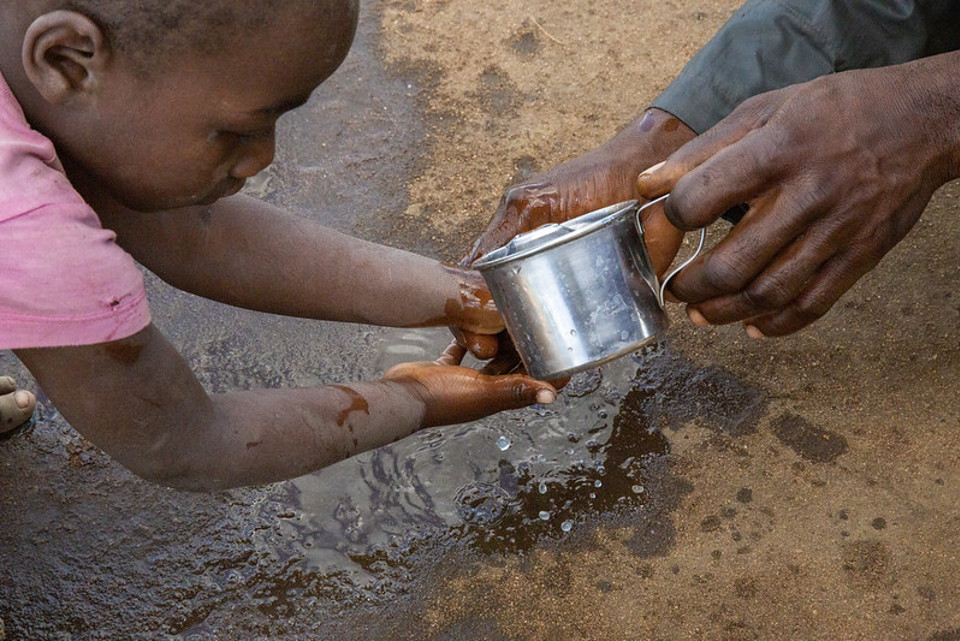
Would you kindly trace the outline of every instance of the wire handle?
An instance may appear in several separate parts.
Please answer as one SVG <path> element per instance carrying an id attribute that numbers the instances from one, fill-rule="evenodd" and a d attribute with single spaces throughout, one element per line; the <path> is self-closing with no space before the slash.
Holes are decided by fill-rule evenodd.
<path id="1" fill-rule="evenodd" d="M 656 292 L 658 302 L 662 308 L 665 304 L 664 297 L 667 285 L 671 278 L 697 258 L 704 247 L 706 234 L 706 228 L 701 228 L 699 243 L 695 252 L 682 263 L 667 274 L 664 278 L 659 288 Z M 640 217 L 641 212 L 648 207 L 663 201 L 670 195 L 666 194 L 647 203 L 638 208 L 636 214 L 636 224 L 642 240 L 643 235 Z"/>

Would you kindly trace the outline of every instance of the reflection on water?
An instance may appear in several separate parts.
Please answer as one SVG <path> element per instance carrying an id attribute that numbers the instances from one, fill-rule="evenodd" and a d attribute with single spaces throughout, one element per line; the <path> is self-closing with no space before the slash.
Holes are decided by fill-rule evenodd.
<path id="1" fill-rule="evenodd" d="M 563 535 L 563 524 L 572 529 L 586 512 L 603 511 L 618 503 L 643 503 L 643 456 L 664 454 L 667 442 L 658 434 L 615 423 L 616 406 L 629 389 L 637 363 L 628 358 L 574 378 L 555 404 L 501 414 L 472 424 L 424 431 L 402 442 L 356 458 L 352 463 L 293 481 L 299 493 L 300 529 L 311 542 L 310 560 L 317 570 L 348 571 L 376 586 L 379 579 L 370 568 L 394 570 L 404 565 L 402 558 L 414 540 L 439 537 L 464 542 L 492 551 L 528 550 L 541 537 Z M 386 368 L 401 360 L 434 358 L 450 339 L 446 331 L 432 332 L 402 333 L 384 349 L 379 365 Z"/>
<path id="2" fill-rule="evenodd" d="M 628 544 L 641 555 L 663 553 L 672 543 L 673 530 L 668 518 L 681 483 L 669 478 L 669 442 L 663 431 L 694 422 L 731 436 L 754 430 L 766 403 L 760 392 L 744 387 L 721 368 L 699 368 L 661 343 L 573 378 L 556 403 L 502 414 L 471 424 L 424 431 L 402 441 L 283 485 L 288 496 L 278 501 L 278 510 L 256 547 L 271 558 L 265 572 L 262 561 L 236 559 L 238 567 L 223 568 L 217 580 L 226 591 L 237 585 L 262 616 L 292 626 L 292 619 L 320 620 L 354 604 L 385 603 L 410 588 L 419 574 L 452 550 L 471 550 L 473 555 L 523 554 L 543 541 L 559 542 L 606 515 L 624 515 L 646 524 Z M 418 331 L 389 337 L 377 366 L 385 368 L 403 360 L 433 359 L 448 342 L 448 333 Z M 231 625 L 215 607 L 179 630 L 197 634 Z"/>
<path id="3" fill-rule="evenodd" d="M 460 570 L 472 559 L 525 554 L 538 544 L 565 545 L 612 520 L 643 525 L 626 544 L 640 556 L 663 554 L 673 543 L 672 512 L 686 487 L 670 473 L 669 436 L 691 422 L 732 437 L 753 430 L 764 411 L 764 397 L 719 368 L 697 366 L 662 343 L 573 378 L 553 405 L 508 412 L 471 424 L 422 431 L 404 440 L 290 482 L 214 495 L 191 495 L 139 483 L 133 491 L 120 491 L 115 465 L 44 411 L 30 436 L 6 442 L 8 460 L 19 461 L 18 451 L 66 451 L 78 489 L 32 480 L 29 466 L 7 474 L 18 479 L 21 499 L 37 493 L 62 493 L 46 503 L 67 508 L 8 515 L 19 538 L 6 540 L 22 563 L 7 565 L 3 577 L 19 591 L 0 590 L 1 595 L 14 600 L 7 628 L 34 639 L 97 629 L 98 638 L 156 638 L 155 631 L 183 639 L 346 638 L 326 636 L 338 615 L 354 617 L 366 606 L 391 603 L 417 586 L 417 580 L 443 563 Z M 447 343 L 448 333 L 396 331 L 370 346 L 381 354 L 376 367 L 382 369 L 402 360 L 434 358 Z M 44 594 L 57 594 L 57 608 L 42 600 Z M 136 618 L 137 631 L 117 628 Z M 72 614 L 61 621 L 50 613 L 61 610 Z M 278 369 L 283 385 L 291 376 Z M 101 521 L 100 515 L 123 516 Z"/>

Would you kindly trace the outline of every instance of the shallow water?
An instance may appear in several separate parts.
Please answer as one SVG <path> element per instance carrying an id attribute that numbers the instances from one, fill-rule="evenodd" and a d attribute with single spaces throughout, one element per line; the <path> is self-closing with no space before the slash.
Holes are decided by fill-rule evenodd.
<path id="1" fill-rule="evenodd" d="M 167 490 L 137 480 L 77 435 L 47 403 L 42 406 L 35 426 L 4 443 L 0 471 L 0 601 L 9 638 L 218 638 L 369 638 L 356 620 L 366 609 L 396 607 L 400 599 L 416 599 L 425 578 L 440 569 L 465 571 L 477 560 L 525 554 L 538 545 L 579 545 L 590 530 L 614 522 L 643 523 L 629 544 L 640 557 L 664 553 L 673 543 L 671 512 L 688 488 L 671 474 L 670 434 L 693 423 L 728 436 L 754 430 L 766 400 L 719 368 L 697 366 L 662 342 L 574 378 L 553 405 L 508 412 L 471 424 L 423 431 L 404 440 L 293 481 L 205 496 Z M 355 343 L 382 368 L 401 358 L 434 358 L 448 341 L 446 330 L 409 332 L 354 328 Z M 225 358 L 250 363 L 236 371 L 226 386 L 246 385 L 265 375 L 284 386 L 304 374 L 282 368 L 283 357 L 252 359 L 257 348 L 243 348 L 231 341 L 213 341 L 194 360 L 215 365 Z"/>
<path id="2" fill-rule="evenodd" d="M 268 571 L 216 565 L 207 570 L 221 589 L 235 591 L 228 600 L 258 604 L 259 622 L 276 635 L 287 625 L 301 631 L 368 605 L 384 606 L 416 589 L 420 576 L 453 557 L 470 561 L 502 555 L 523 555 L 538 545 L 557 544 L 610 518 L 650 524 L 632 544 L 639 555 L 661 554 L 673 542 L 669 513 L 685 489 L 670 474 L 669 441 L 662 429 L 677 429 L 691 421 L 730 435 L 752 428 L 763 411 L 764 399 L 717 369 L 700 370 L 662 345 L 656 345 L 574 378 L 554 405 L 510 412 L 475 423 L 421 432 L 403 441 L 285 484 L 282 511 L 272 515 L 277 521 L 258 534 L 257 548 L 271 560 Z M 398 356 L 428 359 L 446 344 L 446 332 L 439 332 L 430 343 L 421 333 L 388 335 L 379 355 L 385 366 Z M 219 608 L 179 630 L 188 636 L 204 632 L 249 629 L 250 621 Z"/>

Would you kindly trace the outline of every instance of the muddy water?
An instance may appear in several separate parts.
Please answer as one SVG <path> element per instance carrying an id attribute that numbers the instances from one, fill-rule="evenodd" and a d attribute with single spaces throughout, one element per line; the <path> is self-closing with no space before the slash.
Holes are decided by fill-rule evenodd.
<path id="1" fill-rule="evenodd" d="M 467 568 L 473 561 L 526 553 L 537 545 L 564 545 L 611 520 L 644 523 L 630 544 L 639 555 L 661 554 L 672 546 L 671 512 L 686 488 L 670 474 L 669 434 L 693 422 L 733 435 L 753 429 L 765 409 L 762 394 L 743 388 L 722 370 L 698 368 L 660 343 L 573 379 L 555 405 L 508 413 L 472 424 L 422 432 L 398 443 L 295 480 L 270 487 L 205 496 L 169 491 L 134 480 L 77 436 L 47 405 L 33 428 L 5 442 L 0 486 L 4 487 L 2 593 L 9 638 L 153 638 L 158 634 L 178 638 L 297 638 L 309 632 L 323 638 L 366 638 L 370 630 L 350 623 L 351 617 L 406 600 L 411 609 L 422 581 L 451 559 Z M 372 348 L 382 366 L 401 358 L 427 358 L 445 344 L 443 332 L 389 332 Z"/>
<path id="2" fill-rule="evenodd" d="M 660 555 L 672 545 L 671 512 L 688 488 L 671 474 L 670 436 L 693 422 L 731 436 L 752 430 L 763 412 L 764 398 L 719 369 L 699 367 L 662 343 L 575 378 L 555 405 L 508 413 L 473 424 L 423 432 L 401 442 L 287 483 L 210 495 L 178 493 L 137 480 L 80 437 L 43 397 L 34 425 L 0 442 L 0 639 L 225 639 L 366 638 L 401 634 L 422 639 L 415 614 L 434 574 L 468 570 L 473 562 L 526 554 L 537 545 L 584 546 L 588 532 L 615 521 L 642 524 L 630 545 L 638 555 Z M 432 243 L 390 225 L 388 215 L 406 208 L 404 185 L 418 171 L 416 150 L 424 128 L 417 111 L 418 73 L 399 78 L 382 70 L 374 54 L 375 20 L 364 14 L 357 45 L 343 67 L 302 111 L 283 119 L 277 164 L 249 186 L 250 192 L 349 232 L 429 253 Z M 156 323 L 176 344 L 211 391 L 314 384 L 374 377 L 394 362 L 434 357 L 448 340 L 445 330 L 411 332 L 281 319 L 230 309 L 175 292 L 150 277 L 149 285 Z M 31 387 L 30 378 L 9 354 L 0 353 L 0 367 Z M 377 617 L 385 612 L 399 614 L 390 624 Z"/>

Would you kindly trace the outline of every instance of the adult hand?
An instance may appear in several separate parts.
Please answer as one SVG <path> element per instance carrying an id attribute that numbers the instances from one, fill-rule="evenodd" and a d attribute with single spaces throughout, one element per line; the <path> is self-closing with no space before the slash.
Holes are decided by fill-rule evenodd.
<path id="1" fill-rule="evenodd" d="M 501 199 L 496 213 L 463 262 L 468 265 L 484 254 L 503 245 L 519 233 L 528 231 L 547 223 L 559 223 L 608 205 L 636 198 L 635 183 L 638 173 L 658 162 L 695 136 L 694 132 L 672 115 L 657 109 L 649 109 L 615 137 L 599 147 L 508 189 Z M 649 234 L 656 237 L 664 230 L 657 228 L 647 230 Z M 664 221 L 656 221 L 656 225 L 665 225 Z"/>
<path id="2" fill-rule="evenodd" d="M 599 147 L 510 188 L 501 199 L 497 211 L 462 263 L 467 266 L 481 256 L 501 246 L 517 235 L 548 223 L 559 223 L 608 205 L 636 198 L 635 183 L 638 173 L 662 159 L 695 136 L 695 132 L 670 114 L 657 109 L 649 109 L 613 138 Z M 683 234 L 670 225 L 666 218 L 659 216 L 644 222 L 648 245 L 655 266 L 660 273 L 666 270 L 680 246 Z M 478 357 L 485 360 L 504 349 L 509 337 L 504 332 L 495 343 L 493 337 L 458 333 L 458 339 Z"/>
<path id="3" fill-rule="evenodd" d="M 637 192 L 648 199 L 670 192 L 664 207 L 665 218 L 681 229 L 694 230 L 710 224 L 730 207 L 747 202 L 750 211 L 723 240 L 673 278 L 670 289 L 677 298 L 687 303 L 690 317 L 697 324 L 745 321 L 750 336 L 791 334 L 824 315 L 841 296 L 910 230 L 939 186 L 957 174 L 957 139 L 947 133 L 956 129 L 956 81 L 950 77 L 959 60 L 953 53 L 899 66 L 840 73 L 758 96 L 745 102 L 719 124 L 638 178 Z"/>
<path id="4" fill-rule="evenodd" d="M 539 381 L 522 374 L 495 375 L 459 365 L 466 353 L 466 349 L 454 341 L 435 362 L 402 363 L 391 368 L 384 374 L 383 381 L 402 384 L 410 393 L 423 402 L 425 411 L 422 427 L 427 427 L 468 422 L 505 410 L 519 408 L 536 403 L 550 404 L 556 399 L 557 391 L 550 383 Z"/>

